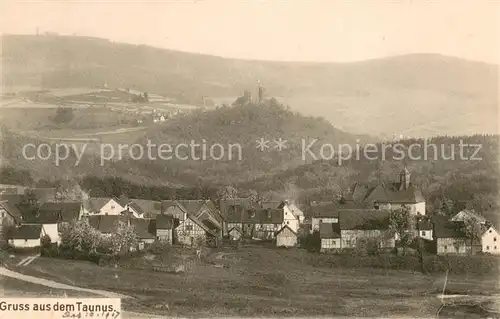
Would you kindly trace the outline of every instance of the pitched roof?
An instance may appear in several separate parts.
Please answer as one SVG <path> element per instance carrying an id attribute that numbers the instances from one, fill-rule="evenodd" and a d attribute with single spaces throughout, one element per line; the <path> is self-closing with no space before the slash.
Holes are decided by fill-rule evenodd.
<path id="1" fill-rule="evenodd" d="M 253 202 L 252 202 L 250 198 L 237 198 L 233 199 L 228 199 L 220 200 L 219 204 L 220 210 L 225 219 L 227 214 L 227 213 L 230 208 L 236 207 L 240 207 L 243 209 L 249 209 L 257 206 L 257 204 Z"/>
<path id="2" fill-rule="evenodd" d="M 230 233 L 234 230 L 239 231 L 237 232 L 241 233 L 243 232 L 238 228 L 240 227 L 233 227 L 227 232 Z"/>
<path id="3" fill-rule="evenodd" d="M 103 233 L 111 233 L 114 229 L 118 221 L 126 222 L 130 219 L 126 217 L 118 215 L 96 215 L 94 216 L 89 216 L 89 224 L 96 229 Z"/>
<path id="4" fill-rule="evenodd" d="M 22 226 L 16 228 L 13 233 L 11 237 L 13 239 L 37 239 L 41 238 L 41 235 L 42 225 L 20 225 Z"/>
<path id="5" fill-rule="evenodd" d="M 133 227 L 134 227 L 134 231 L 138 237 L 138 238 L 143 239 L 154 239 L 156 236 L 151 231 L 155 232 L 151 224 L 155 220 L 147 219 L 141 219 L 137 218 L 135 219 L 131 219 L 130 222 Z"/>
<path id="6" fill-rule="evenodd" d="M 16 220 L 18 220 L 22 218 L 22 213 L 18 206 L 14 204 L 12 204 L 7 201 L 3 202 L 0 202 L 0 206 L 2 206 L 8 214 L 10 214 Z"/>
<path id="7" fill-rule="evenodd" d="M 487 219 L 484 217 L 476 213 L 474 210 L 465 209 L 461 211 L 453 216 L 450 220 L 455 221 L 466 221 L 464 220 L 468 218 L 472 218 L 476 219 L 479 222 L 487 222 Z"/>
<path id="8" fill-rule="evenodd" d="M 39 209 L 34 211 L 23 213 L 23 223 L 36 224 L 56 224 L 62 220 L 61 210 L 52 208 L 44 208 L 40 207 Z"/>
<path id="9" fill-rule="evenodd" d="M 282 201 L 264 201 L 259 204 L 260 208 L 267 209 L 274 209 L 283 208 L 284 204 L 284 202 Z"/>
<path id="10" fill-rule="evenodd" d="M 174 220 L 172 216 L 170 215 L 162 214 L 160 214 L 156 216 L 156 229 L 172 229 L 173 227 Z"/>
<path id="11" fill-rule="evenodd" d="M 177 200 L 187 211 L 188 213 L 193 214 L 197 214 L 205 202 L 204 200 Z"/>
<path id="12" fill-rule="evenodd" d="M 208 227 L 211 229 L 216 230 L 221 230 L 222 228 L 223 222 L 220 218 L 219 214 L 209 211 L 201 211 L 196 217 Z"/>
<path id="13" fill-rule="evenodd" d="M 340 209 L 339 212 L 339 222 L 341 230 L 385 230 L 389 228 L 389 217 L 391 212 L 388 210 L 379 210 L 357 209 Z"/>
<path id="14" fill-rule="evenodd" d="M 304 216 L 304 212 L 296 205 L 292 203 L 288 203 L 290 204 L 286 204 L 294 216 L 298 217 L 299 216 Z"/>
<path id="15" fill-rule="evenodd" d="M 0 201 L 6 201 L 10 204 L 13 205 L 21 203 L 24 198 L 24 195 L 20 194 L 0 194 Z"/>
<path id="16" fill-rule="evenodd" d="M 245 209 L 240 206 L 235 206 L 227 209 L 226 214 L 226 222 L 231 223 L 261 224 L 279 224 L 284 222 L 283 209 L 264 209 L 260 208 L 256 209 Z"/>
<path id="17" fill-rule="evenodd" d="M 42 205 L 40 209 L 51 211 L 59 211 L 61 215 L 61 219 L 60 221 L 64 222 L 68 222 L 73 220 L 77 220 L 79 218 L 81 205 L 79 202 L 47 202 Z"/>
<path id="18" fill-rule="evenodd" d="M 154 215 L 159 214 L 161 213 L 162 209 L 162 203 L 163 202 L 159 201 L 140 199 L 131 199 L 131 201 L 129 204 L 135 210 L 140 213 L 147 213 L 154 216 Z"/>
<path id="19" fill-rule="evenodd" d="M 320 234 L 320 238 L 328 239 L 331 238 L 340 238 L 341 236 L 341 232 L 339 223 L 320 223 L 320 228 L 319 230 Z"/>
<path id="20" fill-rule="evenodd" d="M 86 209 L 90 212 L 96 212 L 100 210 L 103 206 L 109 202 L 112 198 L 106 197 L 93 197 L 83 201 L 82 203 L 85 209 Z"/>
<path id="21" fill-rule="evenodd" d="M 119 196 L 121 197 L 114 197 L 113 199 L 119 204 L 123 207 L 130 203 L 130 200 L 127 196 L 123 195 Z"/>
<path id="22" fill-rule="evenodd" d="M 396 203 L 416 203 L 425 201 L 419 188 L 410 183 L 408 188 L 403 188 L 401 182 L 397 182 L 387 183 L 383 182 L 378 184 L 364 184 L 356 183 L 347 198 L 356 202 L 370 202 L 377 201 L 383 203 L 387 202 Z"/>
<path id="23" fill-rule="evenodd" d="M 460 221 L 452 221 L 440 219 L 436 219 L 434 223 L 434 228 L 433 235 L 437 238 L 466 238 L 465 227 L 464 223 Z"/>
<path id="24" fill-rule="evenodd" d="M 338 206 L 337 204 L 329 203 L 331 204 L 320 205 L 309 208 L 309 213 L 310 213 L 312 217 L 320 218 L 331 217 L 338 217 Z"/>
<path id="25" fill-rule="evenodd" d="M 298 234 L 287 225 L 284 225 L 280 230 L 276 232 L 275 236 L 277 236 L 283 231 L 286 229 L 287 229 L 292 233 L 295 235 L 296 235 Z"/>
<path id="26" fill-rule="evenodd" d="M 433 224 L 429 221 L 419 221 L 418 224 L 419 230 L 433 230 Z"/>
<path id="27" fill-rule="evenodd" d="M 334 217 L 338 217 L 338 211 L 341 209 L 364 209 L 362 205 L 358 203 L 350 201 L 345 201 L 347 202 L 342 203 L 338 201 L 327 201 L 329 202 L 324 202 L 320 204 L 314 205 L 307 207 L 306 212 L 307 215 L 312 217 L 323 218 Z"/>
<path id="28" fill-rule="evenodd" d="M 194 216 L 192 215 L 188 215 L 189 220 L 190 219 L 199 226 L 206 232 L 213 236 L 215 236 L 217 235 L 202 222 Z"/>

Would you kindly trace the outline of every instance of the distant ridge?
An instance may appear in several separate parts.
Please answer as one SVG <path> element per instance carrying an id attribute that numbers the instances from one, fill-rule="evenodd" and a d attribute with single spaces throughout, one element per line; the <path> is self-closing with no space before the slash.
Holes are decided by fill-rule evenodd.
<path id="1" fill-rule="evenodd" d="M 103 39 L 88 37 L 60 36 L 3 35 L 2 42 L 3 85 L 10 86 L 27 85 L 49 87 L 94 87 L 106 81 L 110 87 L 128 87 L 169 96 L 181 96 L 191 103 L 199 103 L 203 96 L 211 97 L 214 101 L 227 100 L 232 101 L 245 90 L 255 90 L 256 81 L 260 80 L 269 95 L 278 97 L 293 108 L 307 115 L 322 116 L 345 131 L 389 137 L 398 134 L 412 136 L 457 135 L 480 133 L 498 133 L 498 66 L 482 62 L 469 61 L 437 54 L 415 54 L 344 63 L 282 62 L 241 60 L 156 48 L 150 46 L 116 43 Z"/>

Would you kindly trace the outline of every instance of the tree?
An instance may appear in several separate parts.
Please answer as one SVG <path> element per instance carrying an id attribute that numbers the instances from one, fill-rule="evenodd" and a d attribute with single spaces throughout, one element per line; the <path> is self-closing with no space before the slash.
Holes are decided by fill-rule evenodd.
<path id="1" fill-rule="evenodd" d="M 123 221 L 118 221 L 115 226 L 112 232 L 111 238 L 111 242 L 113 253 L 116 255 L 123 253 L 127 254 L 131 247 L 136 247 L 138 240 L 136 233 L 134 231 L 134 227 Z"/>
<path id="2" fill-rule="evenodd" d="M 69 107 L 58 107 L 56 111 L 56 115 L 52 118 L 52 121 L 57 124 L 67 123 L 71 121 L 74 118 L 73 109 Z"/>
<path id="3" fill-rule="evenodd" d="M 473 252 L 473 246 L 475 242 L 481 239 L 482 233 L 482 226 L 480 222 L 475 216 L 471 215 L 468 214 L 463 220 L 464 224 L 464 231 L 466 236 L 470 241 L 470 254 L 474 253 Z"/>
<path id="4" fill-rule="evenodd" d="M 31 174 L 28 170 L 20 170 L 12 167 L 4 166 L 0 171 L 0 179 L 4 184 L 23 185 L 32 185 L 33 181 Z M 4 155 L 10 150 L 6 149 L 10 147 L 5 145 L 6 140 L 0 141 L 0 143 L 3 143 L 1 149 Z M 15 149 L 17 150 L 17 145 Z"/>
<path id="5" fill-rule="evenodd" d="M 76 251 L 80 253 L 87 254 L 96 252 L 97 249 L 101 242 L 101 235 L 96 229 L 89 225 L 86 220 L 78 220 L 80 221 L 75 221 L 65 226 L 62 226 L 61 233 L 61 248 L 71 251 Z"/>
<path id="6" fill-rule="evenodd" d="M 413 239 L 415 227 L 415 219 L 411 214 L 409 207 L 403 206 L 401 209 L 393 210 L 390 215 L 389 220 L 390 229 L 394 231 L 398 238 L 400 244 L 403 248 L 403 254 L 406 254 L 406 250 L 408 246 L 409 246 Z"/>
<path id="7" fill-rule="evenodd" d="M 13 234 L 15 230 L 15 226 L 11 223 L 9 222 L 7 218 L 3 218 L 1 226 L 1 230 L 2 240 L 0 244 L 0 248 L 4 248 L 8 244 L 8 240 Z"/>
<path id="8" fill-rule="evenodd" d="M 422 273 L 426 272 L 425 271 L 423 255 L 423 251 L 422 242 L 420 236 L 420 231 L 419 222 L 423 220 L 423 216 L 419 213 L 421 212 L 417 212 L 416 220 L 417 240 L 417 248 L 419 256 L 419 260 L 421 268 Z"/>
<path id="9" fill-rule="evenodd" d="M 227 186 L 220 188 L 217 192 L 217 197 L 219 200 L 223 200 L 234 199 L 238 198 L 239 194 L 238 190 L 235 188 L 231 186 Z"/>
<path id="10" fill-rule="evenodd" d="M 29 211 L 33 214 L 35 214 L 39 206 L 39 202 L 36 193 L 33 189 L 29 188 L 28 188 L 24 190 L 24 195 L 22 199 L 19 204 L 20 206 L 24 206 Z"/>

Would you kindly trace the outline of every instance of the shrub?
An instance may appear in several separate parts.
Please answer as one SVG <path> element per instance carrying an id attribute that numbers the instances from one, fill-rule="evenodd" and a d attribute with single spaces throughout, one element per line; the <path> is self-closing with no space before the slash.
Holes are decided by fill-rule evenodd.
<path id="1" fill-rule="evenodd" d="M 313 234 L 309 234 L 305 236 L 305 238 L 300 242 L 301 246 L 309 251 L 314 252 L 319 252 L 321 248 L 321 240 L 320 236 L 319 231 L 314 231 Z"/>
<path id="2" fill-rule="evenodd" d="M 153 254 L 156 255 L 160 255 L 171 250 L 171 246 L 169 243 L 161 241 L 156 241 L 148 247 L 148 251 Z"/>

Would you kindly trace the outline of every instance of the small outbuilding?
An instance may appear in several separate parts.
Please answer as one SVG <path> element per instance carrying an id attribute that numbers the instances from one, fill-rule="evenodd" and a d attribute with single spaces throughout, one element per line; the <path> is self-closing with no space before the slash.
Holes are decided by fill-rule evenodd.
<path id="1" fill-rule="evenodd" d="M 296 245 L 298 240 L 298 237 L 296 232 L 292 230 L 289 226 L 285 225 L 284 227 L 279 230 L 276 234 L 276 243 L 277 247 L 292 247 Z"/>

